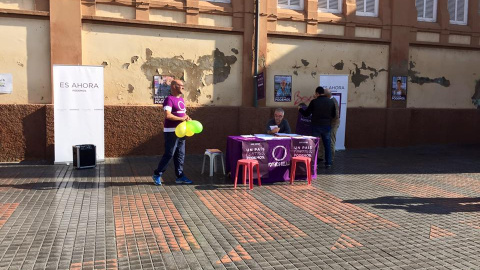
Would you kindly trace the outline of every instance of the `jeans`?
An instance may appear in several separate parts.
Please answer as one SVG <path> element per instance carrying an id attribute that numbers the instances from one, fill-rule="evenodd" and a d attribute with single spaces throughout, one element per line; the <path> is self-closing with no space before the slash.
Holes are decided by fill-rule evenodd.
<path id="1" fill-rule="evenodd" d="M 325 151 L 325 165 L 332 165 L 331 144 L 331 126 L 322 126 L 312 125 L 312 136 L 319 137 L 321 137 L 322 141 Z"/>
<path id="2" fill-rule="evenodd" d="M 158 175 L 164 172 L 167 168 L 170 161 L 173 156 L 175 169 L 175 174 L 177 178 L 184 176 L 183 169 L 185 154 L 185 137 L 179 139 L 174 132 L 164 132 L 165 146 L 165 151 L 159 163 L 157 168 L 154 172 L 155 175 Z"/>
<path id="3" fill-rule="evenodd" d="M 339 125 L 332 125 L 331 128 L 330 136 L 331 142 L 331 159 L 332 163 L 334 162 L 335 152 L 336 138 L 336 134 L 339 127 Z M 318 155 L 318 159 L 325 160 L 325 151 L 322 143 L 319 146 Z"/>

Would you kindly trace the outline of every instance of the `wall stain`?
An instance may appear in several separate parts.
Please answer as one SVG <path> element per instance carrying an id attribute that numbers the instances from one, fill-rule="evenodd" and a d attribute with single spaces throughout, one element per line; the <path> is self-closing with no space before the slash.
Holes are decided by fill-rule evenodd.
<path id="1" fill-rule="evenodd" d="M 303 59 L 301 59 L 302 64 L 306 67 L 310 64 L 309 63 L 307 60 Z"/>
<path id="2" fill-rule="evenodd" d="M 450 85 L 450 81 L 444 77 L 431 79 L 432 78 L 418 76 L 419 73 L 420 75 L 420 72 L 413 70 L 415 67 L 416 62 L 410 61 L 408 73 L 409 79 L 410 77 L 410 82 L 422 85 L 425 83 L 436 83 L 440 85 L 445 87 L 449 87 Z"/>
<path id="3" fill-rule="evenodd" d="M 472 103 L 478 108 L 476 109 L 480 109 L 480 79 L 476 81 L 475 90 L 474 94 L 471 99 L 472 99 Z"/>
<path id="4" fill-rule="evenodd" d="M 130 64 L 131 63 L 124 63 L 122 66 L 123 69 L 128 69 Z"/>
<path id="5" fill-rule="evenodd" d="M 312 71 L 311 74 L 311 75 L 314 79 L 317 74 L 317 72 L 316 71 Z"/>
<path id="6" fill-rule="evenodd" d="M 294 70 L 293 73 L 294 75 L 298 76 L 298 74 L 297 70 Z"/>
<path id="7" fill-rule="evenodd" d="M 105 67 L 108 66 L 108 62 L 106 61 L 104 61 L 104 63 L 103 61 L 101 65 Z"/>
<path id="8" fill-rule="evenodd" d="M 261 56 L 260 58 L 259 56 L 259 65 L 264 68 L 266 67 L 266 61 L 265 56 Z"/>
<path id="9" fill-rule="evenodd" d="M 126 90 L 130 93 L 133 93 L 134 89 L 134 88 L 135 87 L 130 84 L 128 84 L 128 90 Z"/>
<path id="10" fill-rule="evenodd" d="M 350 71 L 350 74 L 352 74 L 351 79 L 352 82 L 354 83 L 355 87 L 359 87 L 361 83 L 365 82 L 368 78 L 373 79 L 378 76 L 380 72 L 385 72 L 388 70 L 381 68 L 383 69 L 378 70 L 369 66 L 365 66 L 367 65 L 363 61 L 361 67 L 358 67 L 358 65 L 354 63 L 355 67 L 355 71 Z M 361 74 L 361 70 L 367 70 L 372 72 L 368 75 Z"/>
<path id="11" fill-rule="evenodd" d="M 132 64 L 138 61 L 139 57 L 140 56 L 132 56 L 131 58 L 131 62 Z"/>
<path id="12" fill-rule="evenodd" d="M 335 70 L 343 70 L 344 67 L 344 63 L 342 59 L 341 61 L 337 63 L 334 65 L 333 66 Z"/>
<path id="13" fill-rule="evenodd" d="M 147 48 L 146 51 L 146 62 L 142 64 L 141 68 L 147 80 L 151 81 L 154 75 L 169 75 L 182 80 L 189 79 L 185 83 L 186 95 L 186 99 L 193 102 L 198 102 L 198 99 L 201 93 L 200 88 L 205 85 L 215 84 L 223 82 L 227 79 L 230 74 L 232 65 L 236 63 L 237 57 L 233 55 L 227 56 L 217 48 L 213 51 L 211 55 L 204 55 L 199 57 L 195 62 L 191 60 L 185 60 L 182 55 L 168 58 L 153 57 L 153 52 Z"/>
<path id="14" fill-rule="evenodd" d="M 233 48 L 230 50 L 234 53 L 238 55 L 239 51 L 235 48 Z"/>

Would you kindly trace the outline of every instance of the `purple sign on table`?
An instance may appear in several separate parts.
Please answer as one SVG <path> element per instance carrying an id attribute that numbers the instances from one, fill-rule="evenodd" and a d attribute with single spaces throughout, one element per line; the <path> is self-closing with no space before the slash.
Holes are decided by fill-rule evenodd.
<path id="1" fill-rule="evenodd" d="M 260 172 L 260 177 L 268 177 L 268 160 L 267 155 L 269 146 L 267 142 L 263 141 L 242 141 L 242 159 L 255 159 L 259 162 Z M 254 170 L 253 176 L 255 180 L 257 177 L 256 170 Z"/>
<path id="2" fill-rule="evenodd" d="M 291 153 L 292 157 L 300 156 L 301 157 L 307 157 L 311 158 L 312 162 L 311 163 L 311 170 L 313 173 L 314 167 L 314 158 L 316 158 L 315 153 L 316 155 L 316 145 L 314 141 L 312 139 L 308 138 L 292 138 L 292 142 Z M 301 163 L 298 163 L 297 166 L 296 171 L 296 175 L 301 175 L 306 176 L 306 171 L 305 164 Z"/>
<path id="3" fill-rule="evenodd" d="M 266 140 L 255 138 L 247 138 L 239 136 L 229 136 L 227 139 L 226 157 L 226 171 L 231 173 L 231 178 L 234 179 L 236 171 L 236 165 L 238 160 L 247 157 L 262 156 L 258 150 L 255 155 L 247 154 L 244 148 L 248 146 L 243 143 L 260 143 L 268 145 L 260 148 L 266 149 L 265 150 L 268 162 L 267 167 L 268 174 L 264 175 L 263 170 L 261 166 L 262 180 L 262 184 L 286 181 L 290 180 L 290 167 L 292 154 L 291 150 L 292 146 L 292 139 L 290 138 L 264 141 Z M 316 156 L 318 148 L 318 138 L 312 138 L 310 139 L 314 144 L 314 149 L 312 159 L 312 167 L 313 165 L 312 177 L 316 178 Z M 297 173 L 296 179 L 306 178 Z M 299 152 L 299 154 L 306 154 L 303 152 Z M 241 173 L 240 171 L 239 176 L 240 178 Z M 298 150 L 304 151 L 305 149 Z"/>

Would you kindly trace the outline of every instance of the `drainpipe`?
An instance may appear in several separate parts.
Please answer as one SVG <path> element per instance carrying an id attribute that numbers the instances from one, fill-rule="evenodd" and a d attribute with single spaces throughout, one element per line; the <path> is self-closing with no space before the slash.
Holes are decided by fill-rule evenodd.
<path id="1" fill-rule="evenodd" d="M 254 107 L 257 108 L 258 106 L 258 102 L 257 98 L 258 94 L 257 82 L 258 78 L 258 58 L 259 51 L 258 53 L 259 45 L 259 16 L 260 0 L 255 0 L 256 9 L 255 16 L 255 39 L 254 54 L 255 52 L 254 61 Z"/>

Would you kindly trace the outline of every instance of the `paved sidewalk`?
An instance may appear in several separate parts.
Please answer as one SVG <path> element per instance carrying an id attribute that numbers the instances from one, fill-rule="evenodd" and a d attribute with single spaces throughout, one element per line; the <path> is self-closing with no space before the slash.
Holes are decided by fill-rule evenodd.
<path id="1" fill-rule="evenodd" d="M 202 156 L 187 156 L 186 173 L 195 183 L 191 185 L 174 185 L 173 168 L 165 173 L 165 185 L 158 187 L 153 185 L 151 174 L 160 157 L 109 159 L 95 169 L 76 171 L 71 166 L 27 164 L 0 164 L 0 269 L 480 269 L 480 146 L 445 146 L 343 151 L 337 154 L 334 166 L 331 170 L 320 169 L 318 177 L 310 187 L 302 180 L 292 186 L 285 184 L 255 186 L 253 191 L 247 191 L 243 185 L 234 190 L 231 181 L 220 174 L 210 177 L 200 175 Z"/>

